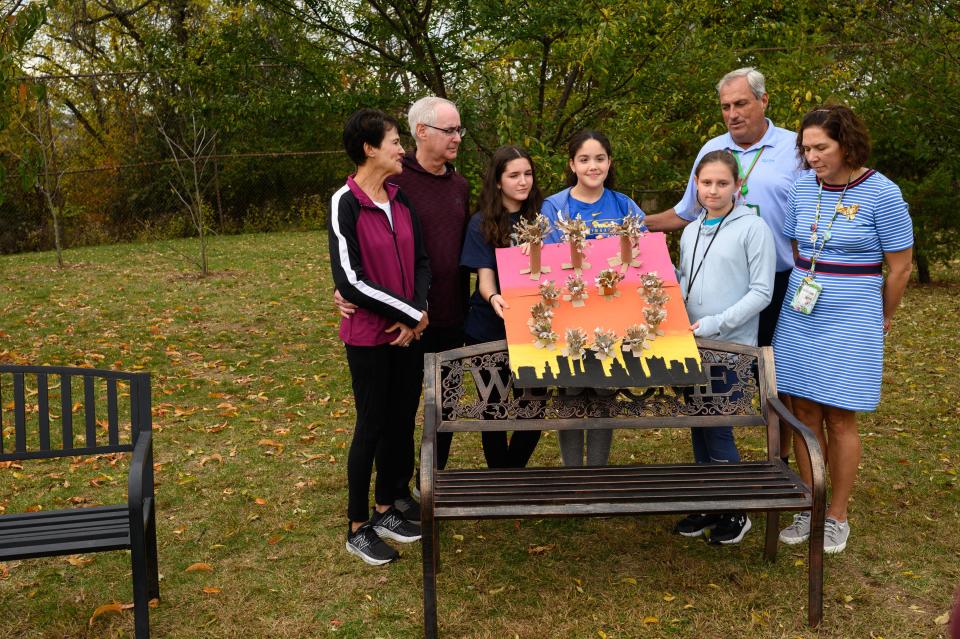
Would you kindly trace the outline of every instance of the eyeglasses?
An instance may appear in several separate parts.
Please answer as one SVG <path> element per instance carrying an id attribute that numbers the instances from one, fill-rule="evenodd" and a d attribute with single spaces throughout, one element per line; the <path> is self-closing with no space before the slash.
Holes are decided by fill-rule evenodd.
<path id="1" fill-rule="evenodd" d="M 421 123 L 426 127 L 434 129 L 441 132 L 450 137 L 458 135 L 462 138 L 465 137 L 467 130 L 465 127 L 454 127 L 442 128 L 431 125 L 425 123 Z"/>

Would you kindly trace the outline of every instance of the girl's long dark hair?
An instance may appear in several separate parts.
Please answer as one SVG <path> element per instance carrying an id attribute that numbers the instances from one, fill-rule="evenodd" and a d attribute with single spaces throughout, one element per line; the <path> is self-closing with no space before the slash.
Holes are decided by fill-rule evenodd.
<path id="1" fill-rule="evenodd" d="M 479 211 L 481 216 L 480 231 L 485 240 L 496 249 L 510 246 L 511 225 L 509 212 L 503 206 L 499 184 L 509 162 L 516 159 L 528 159 L 532 172 L 532 185 L 526 200 L 521 203 L 520 215 L 523 219 L 533 220 L 539 212 L 543 199 L 536 176 L 536 169 L 532 158 L 525 149 L 512 145 L 506 145 L 498 148 L 493 154 L 490 160 L 479 198 Z"/>
<path id="2" fill-rule="evenodd" d="M 596 130 L 586 129 L 578 133 L 571 138 L 568 144 L 568 160 L 573 160 L 584 143 L 592 139 L 600 143 L 611 160 L 611 164 L 604 182 L 603 186 L 608 189 L 612 189 L 615 185 L 615 171 L 612 162 L 612 148 L 609 139 L 602 133 Z M 571 187 L 576 186 L 578 181 L 576 174 L 569 167 L 569 162 L 566 171 L 566 186 Z"/>

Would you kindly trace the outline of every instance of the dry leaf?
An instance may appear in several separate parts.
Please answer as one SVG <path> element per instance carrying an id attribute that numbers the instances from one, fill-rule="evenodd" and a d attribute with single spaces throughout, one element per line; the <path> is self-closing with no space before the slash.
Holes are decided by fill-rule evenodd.
<path id="1" fill-rule="evenodd" d="M 499 594 L 505 590 L 506 586 L 501 586 L 488 590 L 488 594 L 493 595 Z"/>
<path id="2" fill-rule="evenodd" d="M 210 572 L 214 570 L 212 565 L 208 563 L 199 562 L 189 565 L 185 570 L 185 572 L 197 572 L 201 571 Z"/>
<path id="3" fill-rule="evenodd" d="M 82 567 L 88 565 L 94 561 L 92 558 L 86 558 L 81 555 L 77 555 L 73 556 L 66 557 L 66 561 L 72 565 L 78 567 Z"/>
<path id="4" fill-rule="evenodd" d="M 262 506 L 267 504 L 268 503 L 266 499 L 261 497 L 257 497 L 254 501 L 258 505 Z"/>
<path id="5" fill-rule="evenodd" d="M 527 551 L 529 555 L 539 555 L 544 554 L 555 548 L 557 546 L 554 544 L 550 544 L 546 545 L 542 545 L 530 546 Z"/>
<path id="6" fill-rule="evenodd" d="M 657 624 L 659 623 L 659 619 L 657 617 L 653 616 L 647 616 L 643 618 L 642 622 L 647 625 L 652 624 Z"/>
<path id="7" fill-rule="evenodd" d="M 6 564 L 2 563 L 0 563 L 0 580 L 6 579 L 9 575 L 9 569 Z"/>
<path id="8" fill-rule="evenodd" d="M 89 626 L 92 627 L 96 619 L 104 615 L 111 614 L 118 614 L 132 607 L 132 604 L 126 605 L 115 602 L 112 603 L 102 605 L 96 608 L 88 623 Z"/>
<path id="9" fill-rule="evenodd" d="M 636 579 L 632 577 L 623 577 L 620 581 L 627 584 L 633 585 L 637 585 L 638 583 Z"/>
<path id="10" fill-rule="evenodd" d="M 666 602 L 670 602 L 676 599 L 676 597 L 669 593 L 665 593 L 662 599 Z"/>
<path id="11" fill-rule="evenodd" d="M 221 592 L 221 589 L 217 587 L 208 586 L 203 588 L 202 591 L 207 594 L 217 594 Z"/>
<path id="12" fill-rule="evenodd" d="M 215 454 L 202 458 L 200 462 L 200 466 L 203 467 L 208 463 L 212 461 L 216 461 L 217 463 L 222 464 L 224 460 L 220 454 L 215 453 Z"/>
<path id="13" fill-rule="evenodd" d="M 452 535 L 453 541 L 457 541 L 461 542 L 464 540 L 464 536 L 461 534 L 456 534 Z"/>
<path id="14" fill-rule="evenodd" d="M 607 639 L 607 635 L 602 629 L 598 629 L 597 632 L 598 637 L 600 637 L 600 639 Z"/>
<path id="15" fill-rule="evenodd" d="M 938 625 L 945 625 L 949 623 L 950 619 L 950 612 L 948 611 L 935 618 L 934 623 Z M 2 571 L 2 565 L 0 565 L 0 571 Z M 2 578 L 2 572 L 0 572 L 0 578 Z"/>

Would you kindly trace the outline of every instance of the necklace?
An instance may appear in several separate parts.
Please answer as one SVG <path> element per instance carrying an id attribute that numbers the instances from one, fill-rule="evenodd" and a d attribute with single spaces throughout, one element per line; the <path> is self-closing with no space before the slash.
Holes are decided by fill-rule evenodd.
<path id="1" fill-rule="evenodd" d="M 808 278 L 813 279 L 816 267 L 816 263 L 823 251 L 826 243 L 832 236 L 831 230 L 834 223 L 840 213 L 846 211 L 846 207 L 843 206 L 843 199 L 846 191 L 850 184 L 854 172 L 851 172 L 841 193 L 833 214 L 822 236 L 818 234 L 821 215 L 821 202 L 823 186 L 824 182 L 820 179 L 814 221 L 811 227 L 811 234 L 810 239 L 813 246 L 813 250 L 811 254 L 811 259 L 810 274 Z M 818 239 L 820 241 L 819 250 L 817 246 Z"/>
<path id="2" fill-rule="evenodd" d="M 732 151 L 737 164 L 742 183 L 740 190 L 741 196 L 746 196 L 749 191 L 747 184 L 747 182 L 756 164 L 766 147 L 761 147 L 758 153 L 754 157 L 745 174 L 739 157 L 741 152 L 739 151 Z"/>

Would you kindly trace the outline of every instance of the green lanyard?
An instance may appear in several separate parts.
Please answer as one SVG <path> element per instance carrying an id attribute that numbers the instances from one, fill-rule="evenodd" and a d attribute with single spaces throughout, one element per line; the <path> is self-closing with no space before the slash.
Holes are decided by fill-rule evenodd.
<path id="1" fill-rule="evenodd" d="M 756 164 L 766 147 L 761 147 L 758 153 L 754 157 L 746 172 L 744 172 L 739 156 L 741 152 L 737 151 L 732 152 L 736 161 L 742 182 L 740 190 L 742 195 L 746 196 L 749 191 L 747 184 L 747 182 Z"/>

